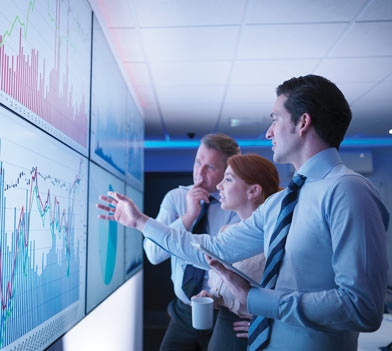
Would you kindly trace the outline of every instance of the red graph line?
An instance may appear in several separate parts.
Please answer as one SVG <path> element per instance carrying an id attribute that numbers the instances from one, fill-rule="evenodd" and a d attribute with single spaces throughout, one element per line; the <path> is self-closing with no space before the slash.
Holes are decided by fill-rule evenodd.
<path id="1" fill-rule="evenodd" d="M 80 82 L 71 81 L 69 74 L 68 40 L 62 41 L 60 31 L 60 4 L 58 0 L 56 7 L 55 29 L 53 33 L 54 53 L 54 67 L 48 68 L 45 59 L 40 58 L 40 53 L 34 48 L 28 55 L 24 51 L 22 31 L 26 32 L 28 22 L 24 23 L 14 20 L 12 30 L 16 23 L 20 23 L 18 55 L 7 55 L 5 51 L 5 35 L 10 36 L 10 30 L 0 37 L 0 89 L 34 113 L 79 144 L 86 148 L 88 139 L 88 117 L 86 96 L 82 96 L 78 107 L 73 98 L 74 93 L 72 86 L 80 86 Z M 62 56 L 60 48 L 63 42 L 67 43 L 66 54 Z M 67 34 L 69 34 L 69 23 L 66 22 Z M 35 8 L 30 2 L 28 17 L 30 13 L 30 8 Z"/>
<path id="2" fill-rule="evenodd" d="M 49 214 L 49 222 L 52 238 L 58 233 L 63 233 L 63 239 L 65 246 L 65 255 L 67 260 L 68 268 L 67 272 L 69 275 L 69 264 L 71 252 L 71 235 L 70 231 L 72 227 L 73 219 L 74 194 L 80 181 L 79 175 L 76 177 L 68 192 L 68 214 L 65 209 L 61 209 L 60 201 L 55 197 L 52 198 L 49 188 L 44 201 L 39 191 L 38 178 L 39 174 L 37 168 L 34 167 L 30 181 L 29 199 L 26 210 L 22 205 L 16 224 L 15 242 L 10 277 L 8 281 L 5 285 L 5 294 L 3 290 L 3 253 L 0 246 L 0 283 L 1 307 L 3 312 L 9 305 L 13 295 L 13 290 L 15 275 L 15 271 L 17 266 L 19 249 L 22 249 L 23 269 L 25 272 L 27 261 L 28 253 L 31 211 L 34 203 L 36 203 L 36 207 L 44 225 L 46 215 Z M 2 190 L 2 198 L 0 204 L 4 205 L 4 194 Z M 3 176 L 3 169 L 1 169 L 1 179 Z M 3 179 L 0 184 L 3 185 Z"/>

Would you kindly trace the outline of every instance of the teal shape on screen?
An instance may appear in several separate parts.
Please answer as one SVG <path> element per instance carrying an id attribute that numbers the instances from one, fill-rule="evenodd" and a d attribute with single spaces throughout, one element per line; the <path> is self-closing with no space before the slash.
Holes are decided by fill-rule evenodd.
<path id="1" fill-rule="evenodd" d="M 117 222 L 113 221 L 106 222 L 104 221 L 100 221 L 99 232 L 99 241 L 100 263 L 101 272 L 104 283 L 108 285 L 111 283 L 114 273 L 116 263 L 117 251 L 118 230 L 118 226 Z M 109 184 L 109 191 L 114 191 L 113 186 Z"/>

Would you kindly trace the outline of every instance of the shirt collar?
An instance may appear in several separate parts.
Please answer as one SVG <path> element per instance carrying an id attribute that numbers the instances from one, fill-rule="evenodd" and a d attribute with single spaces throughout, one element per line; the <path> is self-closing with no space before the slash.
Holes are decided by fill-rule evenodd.
<path id="1" fill-rule="evenodd" d="M 219 191 L 217 191 L 215 192 L 210 194 L 210 197 L 213 197 L 218 203 L 219 201 Z"/>
<path id="2" fill-rule="evenodd" d="M 307 177 L 307 179 L 312 179 L 317 180 L 322 179 L 337 165 L 342 162 L 339 154 L 336 148 L 328 148 L 318 153 L 313 156 L 303 164 L 297 172 Z"/>

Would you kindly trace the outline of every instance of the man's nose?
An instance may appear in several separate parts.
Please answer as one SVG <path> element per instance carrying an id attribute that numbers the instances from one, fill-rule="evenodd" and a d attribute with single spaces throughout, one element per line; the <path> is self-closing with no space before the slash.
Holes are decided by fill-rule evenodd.
<path id="1" fill-rule="evenodd" d="M 207 168 L 203 166 L 202 165 L 199 169 L 199 175 L 201 176 L 205 176 L 206 172 L 206 170 Z"/>
<path id="2" fill-rule="evenodd" d="M 272 139 L 273 135 L 272 126 L 270 126 L 267 130 L 265 136 L 267 140 Z"/>

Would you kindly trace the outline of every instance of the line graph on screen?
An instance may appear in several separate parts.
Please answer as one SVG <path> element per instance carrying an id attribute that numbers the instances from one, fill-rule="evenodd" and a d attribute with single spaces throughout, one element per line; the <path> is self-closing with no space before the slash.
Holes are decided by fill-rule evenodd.
<path id="1" fill-rule="evenodd" d="M 30 126 L 24 121 L 14 119 L 11 112 L 1 109 L 0 114 L 1 128 L 0 135 L 0 289 L 1 310 L 0 331 L 0 348 L 15 350 L 19 348 L 26 349 L 43 349 L 66 331 L 84 316 L 85 266 L 87 207 L 86 203 L 87 185 L 87 160 L 83 157 L 41 131 Z"/>
<path id="2" fill-rule="evenodd" d="M 32 0 L 23 2 L 12 0 L 0 8 L 0 102 L 35 124 L 76 149 L 87 154 L 88 141 L 90 65 L 91 41 L 91 10 L 87 2 L 74 0 L 62 1 L 40 1 Z"/>

